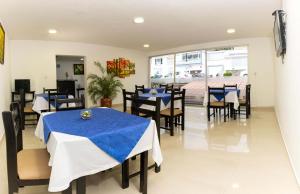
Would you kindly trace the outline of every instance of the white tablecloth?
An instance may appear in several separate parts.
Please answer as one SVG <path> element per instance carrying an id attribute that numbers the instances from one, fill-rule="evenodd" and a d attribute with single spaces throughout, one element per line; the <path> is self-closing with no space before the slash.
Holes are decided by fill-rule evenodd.
<path id="1" fill-rule="evenodd" d="M 238 94 L 236 90 L 232 90 L 234 91 L 228 91 L 228 92 L 225 96 L 225 101 L 229 103 L 233 103 L 234 105 L 234 109 L 236 109 L 237 110 L 239 106 Z M 208 102 L 208 92 L 206 91 L 205 93 L 203 105 L 206 106 L 207 106 Z M 211 96 L 211 101 L 218 101 L 212 94 Z"/>
<path id="2" fill-rule="evenodd" d="M 161 103 L 160 110 L 164 110 L 170 108 L 171 106 L 171 99 L 166 105 L 163 101 L 163 100 L 162 98 Z M 174 108 L 181 108 L 181 102 L 180 100 L 176 100 L 175 102 L 174 100 Z M 154 110 L 155 108 L 152 106 L 143 104 L 141 107 L 141 108 L 150 110 Z M 147 100 L 156 101 L 156 97 L 154 96 L 152 97 L 147 98 Z"/>
<path id="3" fill-rule="evenodd" d="M 52 132 L 47 143 L 47 149 L 50 154 L 50 158 L 49 165 L 52 167 L 48 191 L 53 192 L 57 192 L 62 191 L 68 188 L 71 181 L 83 176 L 94 174 L 113 167 L 119 165 L 119 162 L 117 161 L 99 148 L 88 139 L 84 137 L 77 136 L 56 132 Z M 152 157 L 156 164 L 160 165 L 163 159 L 158 138 L 155 121 L 152 120 L 145 132 L 139 141 L 129 155 L 128 158 L 148 150 L 152 150 Z M 44 141 L 43 115 L 52 114 L 54 113 L 42 113 L 39 120 L 35 133 L 36 136 Z"/>
<path id="4" fill-rule="evenodd" d="M 35 98 L 33 102 L 33 106 L 32 108 L 35 112 L 40 113 L 41 113 L 42 110 L 48 110 L 49 107 L 48 100 L 47 101 L 44 97 L 40 96 L 35 96 Z M 70 103 L 69 106 L 71 107 L 75 107 L 75 104 L 74 103 Z M 68 98 L 74 98 L 73 95 L 69 95 Z M 52 110 L 56 108 L 52 105 L 50 105 Z M 65 106 L 67 105 L 62 104 L 61 106 Z"/>

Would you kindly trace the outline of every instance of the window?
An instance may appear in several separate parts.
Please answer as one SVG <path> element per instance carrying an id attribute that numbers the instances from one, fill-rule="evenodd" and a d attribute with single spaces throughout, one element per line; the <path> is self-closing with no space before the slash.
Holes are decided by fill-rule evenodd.
<path id="1" fill-rule="evenodd" d="M 167 55 L 152 57 L 150 58 L 151 80 L 151 85 L 156 86 L 160 83 L 174 83 L 182 86 L 182 87 L 187 89 L 186 99 L 193 99 L 193 102 L 202 103 L 207 86 L 216 87 L 222 86 L 226 84 L 230 85 L 237 84 L 239 88 L 243 90 L 247 84 L 248 70 L 248 48 L 245 46 L 239 46 L 237 47 L 229 47 L 205 50 L 198 50 Z"/>
<path id="2" fill-rule="evenodd" d="M 205 51 L 194 51 L 190 52 L 178 53 L 176 55 L 175 68 L 176 72 L 175 77 L 175 83 L 179 83 L 181 84 L 188 83 L 194 80 L 201 80 L 205 81 L 205 61 L 203 61 L 205 58 Z"/>
<path id="3" fill-rule="evenodd" d="M 163 56 L 155 57 L 151 57 L 150 60 L 150 70 L 151 86 L 156 86 L 160 84 L 173 83 L 174 81 L 174 55 L 165 55 Z"/>

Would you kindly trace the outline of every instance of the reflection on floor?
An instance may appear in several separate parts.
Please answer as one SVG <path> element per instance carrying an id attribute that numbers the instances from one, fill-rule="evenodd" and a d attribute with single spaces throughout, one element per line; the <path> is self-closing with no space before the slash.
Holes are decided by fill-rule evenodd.
<path id="1" fill-rule="evenodd" d="M 239 119 L 230 121 L 225 123 L 217 119 L 207 124 L 205 109 L 197 107 L 187 107 L 186 114 L 186 129 L 184 132 L 178 129 L 173 137 L 169 136 L 168 132 L 162 134 L 162 148 L 164 159 L 162 170 L 158 175 L 149 170 L 148 190 L 148 194 L 194 194 L 198 193 L 209 194 L 300 194 L 299 190 L 294 177 L 273 111 L 269 109 L 262 109 L 253 111 L 251 119 Z M 138 193 L 138 178 L 132 179 L 129 188 L 125 190 L 121 190 L 120 183 L 121 179 L 120 166 L 109 171 L 99 173 L 88 177 L 88 183 L 87 194 L 99 194 L 103 193 L 118 194 L 129 194 Z M 5 162 L 5 140 L 0 143 L 1 164 L 0 169 L 0 193 L 7 194 L 7 183 Z M 34 128 L 26 128 L 24 135 L 24 140 L 25 148 L 39 147 L 44 146 L 33 134 Z M 20 194 L 47 194 L 47 186 L 37 186 L 35 187 L 28 187 L 20 189 Z M 138 160 L 131 163 L 131 169 L 133 170 L 138 168 Z"/>

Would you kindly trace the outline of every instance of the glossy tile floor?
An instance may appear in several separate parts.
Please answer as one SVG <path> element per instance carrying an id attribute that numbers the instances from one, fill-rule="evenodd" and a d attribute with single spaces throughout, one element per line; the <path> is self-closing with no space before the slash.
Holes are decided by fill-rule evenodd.
<path id="1" fill-rule="evenodd" d="M 204 108 L 191 107 L 187 107 L 186 114 L 186 130 L 183 132 L 178 129 L 174 137 L 170 137 L 168 133 L 162 134 L 162 148 L 164 159 L 162 170 L 158 175 L 149 170 L 148 191 L 149 194 L 240 194 L 299 194 L 299 189 L 293 174 L 274 114 L 273 110 L 269 109 L 259 109 L 253 111 L 251 119 L 240 119 L 224 123 L 217 120 L 212 121 L 208 124 L 206 118 L 206 114 Z M 129 188 L 125 190 L 121 190 L 120 183 L 121 179 L 119 166 L 109 171 L 96 174 L 88 177 L 87 194 L 131 194 L 138 193 L 138 178 L 132 179 Z M 5 160 L 5 143 L 3 140 L 0 144 L 1 163 L 0 170 L 0 194 L 7 194 L 7 186 Z M 26 128 L 24 135 L 25 148 L 41 147 L 43 144 L 33 136 L 34 128 Z M 47 194 L 47 186 L 37 186 L 35 187 L 28 187 L 20 189 L 20 194 Z M 131 163 L 131 169 L 138 168 L 138 160 Z"/>

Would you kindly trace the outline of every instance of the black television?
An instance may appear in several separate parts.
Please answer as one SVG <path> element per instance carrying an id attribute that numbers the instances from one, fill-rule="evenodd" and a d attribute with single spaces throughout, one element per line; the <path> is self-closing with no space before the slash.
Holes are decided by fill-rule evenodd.
<path id="1" fill-rule="evenodd" d="M 272 15 L 275 16 L 274 26 L 273 30 L 274 36 L 275 45 L 276 53 L 277 57 L 282 56 L 284 56 L 286 52 L 286 32 L 285 27 L 286 29 L 285 18 L 286 13 L 282 10 L 275 10 Z"/>
<path id="2" fill-rule="evenodd" d="M 21 90 L 22 88 L 24 91 L 25 92 L 29 92 L 30 90 L 30 80 L 28 79 L 15 79 L 15 91 L 17 91 L 17 92 Z"/>

